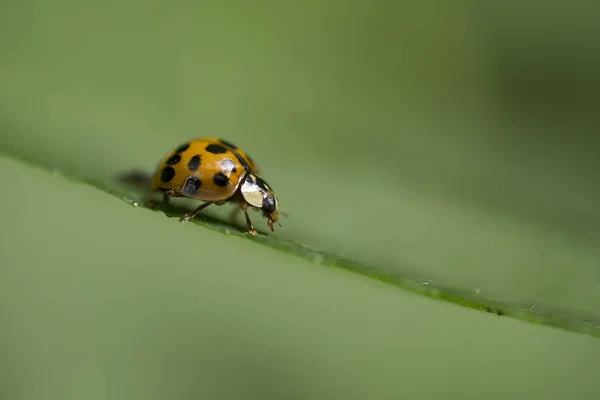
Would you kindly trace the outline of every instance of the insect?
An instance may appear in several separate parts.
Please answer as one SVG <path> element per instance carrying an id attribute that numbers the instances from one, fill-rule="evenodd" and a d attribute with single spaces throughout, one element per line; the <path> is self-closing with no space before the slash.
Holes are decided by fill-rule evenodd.
<path id="1" fill-rule="evenodd" d="M 255 230 L 248 214 L 249 207 L 262 211 L 270 230 L 274 232 L 273 223 L 279 223 L 279 203 L 275 194 L 266 182 L 258 176 L 259 167 L 243 150 L 222 139 L 210 138 L 198 138 L 182 144 L 169 154 L 161 161 L 152 178 L 151 191 L 163 191 L 163 203 L 168 204 L 170 197 L 185 197 L 205 201 L 200 206 L 180 218 L 181 223 L 190 220 L 211 204 L 221 205 L 230 202 L 237 202 L 244 213 L 248 232 L 255 236 Z"/>

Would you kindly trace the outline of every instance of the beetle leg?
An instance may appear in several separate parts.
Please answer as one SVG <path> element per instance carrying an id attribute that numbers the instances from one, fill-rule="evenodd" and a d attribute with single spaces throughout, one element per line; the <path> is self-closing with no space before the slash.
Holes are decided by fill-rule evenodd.
<path id="1" fill-rule="evenodd" d="M 187 213 L 182 216 L 179 220 L 181 222 L 185 222 L 193 218 L 205 208 L 214 203 L 215 202 L 205 202 L 194 210 Z"/>
<path id="2" fill-rule="evenodd" d="M 163 192 L 163 197 L 162 202 L 160 202 L 150 199 L 145 202 L 146 206 L 147 206 L 152 209 L 156 209 L 160 208 L 165 207 L 169 204 L 170 197 L 171 197 L 176 193 L 172 190 L 167 190 Z"/>
<path id="3" fill-rule="evenodd" d="M 240 206 L 244 213 L 246 221 L 248 232 L 253 235 L 256 235 L 257 233 L 253 226 L 247 211 L 248 207 L 248 203 L 242 202 L 241 201 Z"/>
<path id="4" fill-rule="evenodd" d="M 170 198 L 174 195 L 174 191 L 172 190 L 168 190 L 163 193 L 163 203 L 165 206 L 169 204 L 169 202 Z"/>

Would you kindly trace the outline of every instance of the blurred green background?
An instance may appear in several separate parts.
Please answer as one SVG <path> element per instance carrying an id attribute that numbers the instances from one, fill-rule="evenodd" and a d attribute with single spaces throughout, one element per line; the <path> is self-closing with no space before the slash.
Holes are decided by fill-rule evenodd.
<path id="1" fill-rule="evenodd" d="M 5 153 L 34 160 L 42 168 L 107 181 L 123 170 L 140 167 L 151 171 L 163 155 L 188 138 L 207 136 L 223 137 L 246 149 L 259 164 L 264 178 L 276 189 L 283 209 L 292 215 L 275 235 L 389 272 L 427 277 L 428 282 L 448 285 L 513 305 L 600 320 L 600 233 L 597 93 L 600 79 L 598 2 L 465 2 L 241 1 L 163 2 L 13 1 L 4 2 L 0 20 L 0 141 Z M 350 398 L 445 395 L 550 396 L 600 388 L 590 369 L 600 353 L 600 346 L 590 338 L 487 316 L 404 293 L 363 278 L 317 266 L 273 250 L 150 213 L 45 172 L 1 158 L 6 195 L 2 199 L 1 314 L 3 321 L 0 366 L 6 369 L 7 398 L 198 398 L 199 393 L 215 398 Z M 212 209 L 207 213 L 226 217 L 229 209 Z M 267 227 L 255 216 L 259 230 Z"/>

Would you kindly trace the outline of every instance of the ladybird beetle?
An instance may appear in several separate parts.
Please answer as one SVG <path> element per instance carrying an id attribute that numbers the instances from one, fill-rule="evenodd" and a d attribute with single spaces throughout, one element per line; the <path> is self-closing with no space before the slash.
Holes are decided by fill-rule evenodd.
<path id="1" fill-rule="evenodd" d="M 190 220 L 211 204 L 221 205 L 231 201 L 238 202 L 245 216 L 248 232 L 255 236 L 256 232 L 248 214 L 248 207 L 252 207 L 263 212 L 270 230 L 274 232 L 273 223 L 278 223 L 279 205 L 276 195 L 263 179 L 258 176 L 258 167 L 248 154 L 234 145 L 222 139 L 210 138 L 198 138 L 182 144 L 164 158 L 160 163 L 153 176 L 151 183 L 151 191 L 163 191 L 163 203 L 167 204 L 171 197 L 185 197 L 205 201 L 193 211 L 187 213 L 180 218 L 181 223 Z"/>

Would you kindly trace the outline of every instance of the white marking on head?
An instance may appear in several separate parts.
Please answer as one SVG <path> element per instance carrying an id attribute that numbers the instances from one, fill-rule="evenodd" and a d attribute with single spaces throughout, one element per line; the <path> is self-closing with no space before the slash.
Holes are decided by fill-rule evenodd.
<path id="1" fill-rule="evenodd" d="M 260 186 L 256 184 L 256 178 L 252 175 L 248 175 L 244 181 L 241 187 L 241 192 L 244 199 L 248 204 L 254 207 L 258 208 L 262 207 L 264 197 L 266 196 L 266 192 Z"/>

